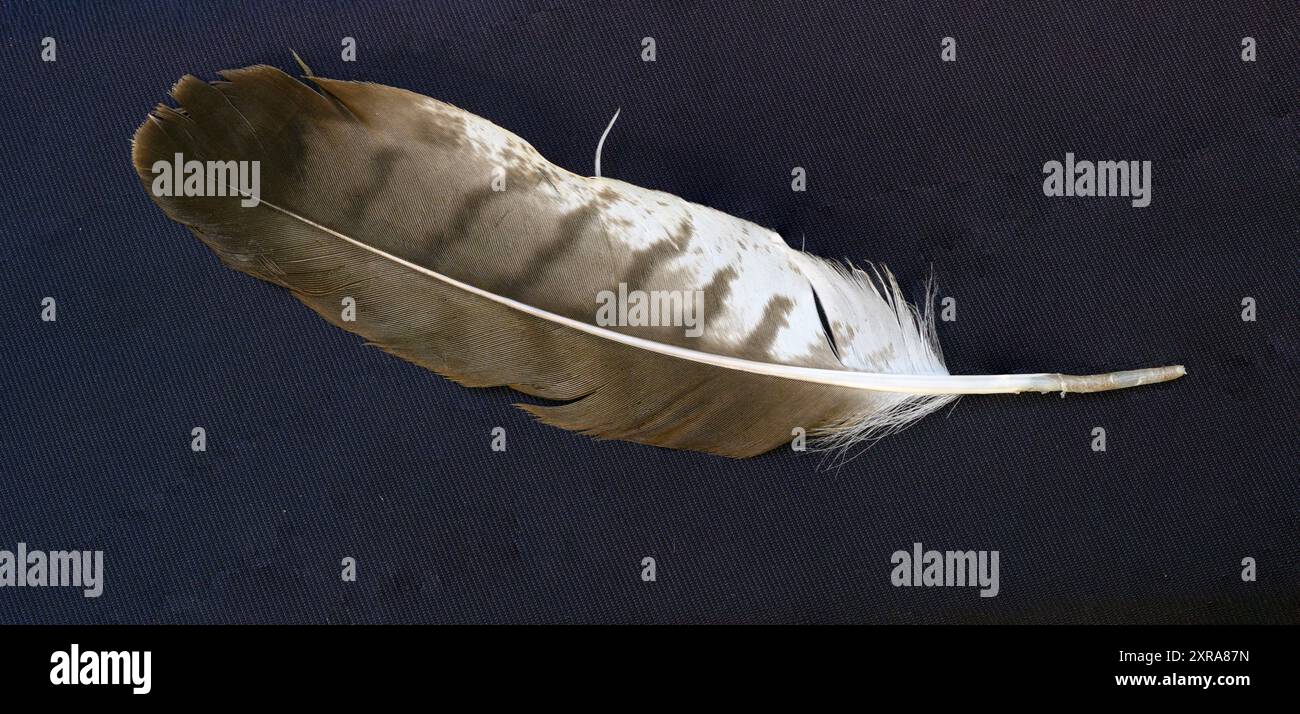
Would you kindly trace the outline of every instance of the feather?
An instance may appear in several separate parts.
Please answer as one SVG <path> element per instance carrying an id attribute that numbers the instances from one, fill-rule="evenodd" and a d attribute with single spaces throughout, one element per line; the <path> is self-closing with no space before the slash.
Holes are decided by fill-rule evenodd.
<path id="1" fill-rule="evenodd" d="M 319 91 L 269 66 L 224 71 L 216 83 L 185 76 L 171 90 L 178 108 L 159 105 L 135 133 L 132 158 L 141 181 L 168 217 L 188 227 L 228 266 L 285 288 L 325 319 L 400 357 L 470 387 L 506 386 L 551 403 L 518 405 L 548 424 L 594 436 L 746 458 L 789 442 L 797 428 L 842 446 L 894 431 L 966 393 L 1099 391 L 1173 379 L 1185 372 L 1177 366 L 1081 377 L 1053 374 L 954 376 L 947 374 L 930 314 L 908 304 L 890 273 L 836 264 L 793 249 L 771 230 L 669 194 L 602 177 L 581 177 L 551 164 L 525 141 L 483 118 L 425 96 L 380 85 L 306 76 Z M 197 195 L 158 190 L 157 176 L 174 161 L 245 162 L 260 168 L 260 182 L 221 185 Z M 624 296 L 648 296 L 665 308 L 657 322 L 623 303 Z M 601 320 L 598 306 L 617 294 L 620 320 Z M 344 319 L 341 306 L 345 297 L 355 299 L 355 320 Z M 697 303 L 697 330 L 682 326 Z"/>

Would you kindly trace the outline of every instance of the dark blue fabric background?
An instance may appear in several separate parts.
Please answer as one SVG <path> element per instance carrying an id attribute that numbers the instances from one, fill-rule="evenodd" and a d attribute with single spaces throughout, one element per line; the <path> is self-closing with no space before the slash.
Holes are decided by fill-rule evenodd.
<path id="1" fill-rule="evenodd" d="M 3 3 L 3 134 L 0 234 L 4 394 L 0 415 L 0 548 L 104 549 L 105 596 L 88 600 L 72 589 L 0 589 L 0 622 L 1271 622 L 1300 620 L 1300 486 L 1297 482 L 1297 268 L 1300 257 L 1300 18 L 1295 3 L 1061 3 L 655 2 L 369 3 L 318 0 L 268 3 Z M 1172 384 L 1098 395 L 973 397 L 880 443 L 840 470 L 818 470 L 819 456 L 780 451 L 747 462 L 586 438 L 533 423 L 508 390 L 468 390 L 375 350 L 321 320 L 282 291 L 229 270 L 148 200 L 129 164 L 130 135 L 178 77 L 262 62 L 293 71 L 292 46 L 323 76 L 393 84 L 451 102 L 511 129 L 560 166 L 590 174 L 595 143 L 616 106 L 623 112 L 605 147 L 603 173 L 755 220 L 819 255 L 886 262 L 916 299 L 930 266 L 959 316 L 939 329 L 952 372 L 1098 371 L 1184 362 L 1191 375 Z M 1153 160 L 1153 205 L 1135 210 L 1126 199 L 1045 199 L 1040 167 L 1070 150 L 1080 158 Z M 983 600 L 971 589 L 891 587 L 889 554 L 916 541 L 940 549 L 999 549 L 1002 593 Z M 939 62 L 941 37 L 958 38 L 958 63 Z M 358 558 L 359 582 L 339 582 L 342 557 Z M 1240 37 L 1258 38 L 1258 62 L 1240 62 Z M 41 297 L 58 298 L 58 322 L 39 320 Z M 57 38 L 58 62 L 39 61 L 41 37 Z M 342 36 L 358 39 L 357 62 L 339 61 Z M 190 429 L 207 428 L 208 452 L 190 452 Z M 489 450 L 492 427 L 508 429 L 508 452 Z M 808 192 L 789 190 L 794 165 L 808 169 Z M 1242 583 L 1240 560 L 1257 558 L 1259 582 Z M 657 62 L 640 61 L 640 38 L 657 38 Z M 657 582 L 640 581 L 641 557 L 657 558 Z M 1108 451 L 1089 450 L 1093 426 L 1107 428 Z M 1243 296 L 1258 300 L 1258 322 L 1239 319 Z"/>

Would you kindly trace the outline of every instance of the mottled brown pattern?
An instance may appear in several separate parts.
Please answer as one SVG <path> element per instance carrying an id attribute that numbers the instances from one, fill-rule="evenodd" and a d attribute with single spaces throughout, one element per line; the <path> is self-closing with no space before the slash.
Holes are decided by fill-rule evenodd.
<path id="1" fill-rule="evenodd" d="M 689 220 L 643 250 L 629 251 L 604 210 L 626 198 L 613 188 L 575 177 L 530 156 L 523 141 L 510 135 L 504 157 L 508 186 L 501 194 L 490 189 L 494 161 L 467 137 L 467 128 L 483 121 L 447 105 L 431 105 L 412 93 L 378 85 L 313 78 L 330 99 L 268 66 L 223 73 L 228 81 L 216 86 L 188 77 L 173 92 L 189 116 L 162 108 L 137 131 L 132 159 L 147 191 L 153 161 L 179 151 L 191 156 L 263 160 L 262 197 L 358 242 L 475 285 L 497 285 L 505 294 L 523 295 L 544 310 L 594 319 L 594 290 L 626 282 L 630 287 L 695 289 L 704 277 L 672 267 L 694 242 L 729 238 L 697 235 Z M 265 205 L 244 210 L 234 198 L 153 197 L 169 216 L 190 227 L 225 264 L 286 288 L 325 319 L 374 345 L 468 386 L 510 386 L 524 393 L 565 403 L 522 406 L 545 422 L 590 435 L 734 456 L 752 456 L 787 442 L 794 426 L 813 429 L 880 408 L 878 395 L 710 367 L 622 345 L 546 321 L 457 288 Z M 705 288 L 706 348 L 761 358 L 793 311 L 791 298 L 765 294 L 764 319 L 737 348 L 708 339 L 708 320 L 724 312 L 739 277 L 734 265 L 714 272 Z M 670 196 L 656 194 L 654 201 L 669 212 L 688 215 L 707 210 Z M 565 184 L 600 187 L 581 208 L 557 190 Z M 338 307 L 343 296 L 357 299 L 357 321 L 342 322 Z M 645 331 L 666 341 L 687 342 L 679 330 L 657 328 Z"/>
<path id="2" fill-rule="evenodd" d="M 629 266 L 625 271 L 623 279 L 630 289 L 650 289 L 649 280 L 656 270 L 661 270 L 672 259 L 685 252 L 693 237 L 693 229 L 689 221 L 684 221 L 679 224 L 676 232 L 663 239 L 656 241 L 648 247 L 634 252 Z"/>
<path id="3" fill-rule="evenodd" d="M 794 302 L 786 296 L 773 296 L 765 305 L 763 317 L 758 325 L 748 334 L 743 342 L 737 347 L 737 353 L 750 359 L 763 360 L 766 356 L 779 331 L 787 325 L 787 317 L 794 306 Z"/>
<path id="4" fill-rule="evenodd" d="M 704 289 L 704 314 L 706 323 L 710 316 L 720 314 L 725 308 L 727 300 L 731 292 L 731 285 L 738 277 L 738 272 L 734 266 L 727 266 L 714 274 Z"/>
<path id="5" fill-rule="evenodd" d="M 535 297 L 534 293 L 538 287 L 551 279 L 556 269 L 556 264 L 570 255 L 587 238 L 590 231 L 602 231 L 600 205 L 589 203 L 565 215 L 560 221 L 550 242 L 541 245 L 522 266 L 518 274 L 513 275 L 507 289 L 517 300 L 526 301 Z"/>
<path id="6" fill-rule="evenodd" d="M 466 142 L 464 117 L 460 114 L 447 111 L 439 112 L 444 119 L 435 122 L 429 121 L 420 123 L 419 135 L 422 140 L 440 149 L 458 149 L 463 148 Z"/>
<path id="7" fill-rule="evenodd" d="M 435 255 L 446 250 L 452 244 L 460 240 L 472 238 L 488 205 L 495 199 L 501 196 L 500 192 L 493 191 L 489 185 L 467 190 L 461 198 L 450 222 L 445 228 L 435 234 L 431 252 Z"/>

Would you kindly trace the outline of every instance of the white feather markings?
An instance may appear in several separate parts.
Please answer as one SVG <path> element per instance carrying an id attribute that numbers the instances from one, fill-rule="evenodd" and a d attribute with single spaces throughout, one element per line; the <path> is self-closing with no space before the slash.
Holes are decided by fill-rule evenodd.
<path id="1" fill-rule="evenodd" d="M 1035 392 L 1089 392 L 1113 390 L 1172 380 L 1187 373 L 1182 365 L 1178 365 L 1081 376 L 1046 373 L 990 375 L 889 374 L 813 368 L 753 361 L 689 349 L 625 334 L 546 311 L 473 286 L 406 260 L 329 228 L 261 198 L 260 204 L 390 261 L 444 283 L 527 314 L 607 340 L 671 357 L 726 369 L 810 383 L 864 390 L 916 395 L 949 395 Z"/>

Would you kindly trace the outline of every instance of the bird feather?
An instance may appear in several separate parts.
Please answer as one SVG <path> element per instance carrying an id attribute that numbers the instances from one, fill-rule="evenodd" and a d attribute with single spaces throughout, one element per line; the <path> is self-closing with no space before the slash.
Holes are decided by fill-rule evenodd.
<path id="1" fill-rule="evenodd" d="M 1181 365 L 1081 377 L 1055 374 L 952 376 L 945 368 L 927 298 L 924 311 L 908 304 L 892 274 L 834 263 L 791 248 L 772 230 L 678 197 L 605 177 L 582 177 L 551 164 L 524 140 L 481 117 L 420 94 L 376 84 L 306 76 L 316 90 L 270 66 L 225 71 L 215 83 L 185 75 L 171 90 L 178 107 L 159 105 L 135 133 L 132 160 L 142 182 L 167 216 L 188 227 L 228 266 L 286 289 L 327 320 L 400 357 L 470 387 L 507 386 L 548 403 L 518 405 L 546 423 L 597 437 L 740 457 L 756 455 L 788 442 L 797 429 L 841 447 L 897 430 L 965 393 L 1100 391 L 1175 378 L 1183 373 Z M 246 188 L 223 195 L 158 195 L 153 187 L 157 165 L 179 155 L 188 160 L 261 162 L 255 206 Z M 598 320 L 599 299 L 622 291 L 700 299 L 702 326 L 693 333 L 680 324 Z M 344 319 L 340 306 L 348 296 L 356 301 L 355 319 Z"/>

